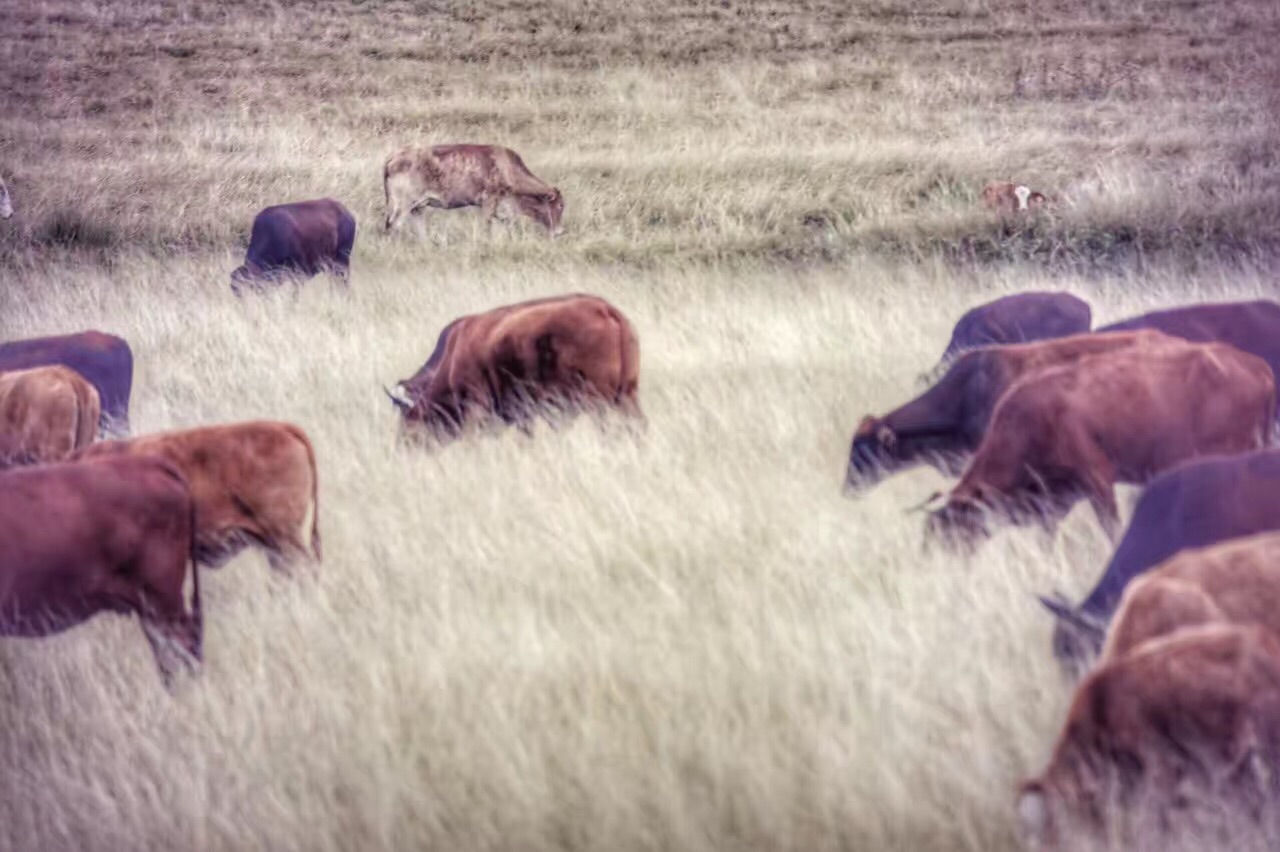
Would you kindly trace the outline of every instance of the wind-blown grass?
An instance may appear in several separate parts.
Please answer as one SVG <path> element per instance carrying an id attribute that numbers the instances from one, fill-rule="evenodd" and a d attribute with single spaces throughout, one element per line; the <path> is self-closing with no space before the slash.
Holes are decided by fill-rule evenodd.
<path id="1" fill-rule="evenodd" d="M 165 695 L 136 623 L 107 615 L 54 639 L 0 641 L 0 847 L 16 849 L 1012 849 L 1014 784 L 1045 761 L 1070 694 L 1048 654 L 1050 624 L 1033 595 L 1087 590 L 1109 550 L 1087 508 L 1075 512 L 1054 542 L 1033 531 L 1003 531 L 971 561 L 921 549 L 922 516 L 903 511 L 947 482 L 927 469 L 899 476 L 858 501 L 839 495 L 855 423 L 913 396 L 965 308 L 1015 290 L 1061 287 L 1091 300 L 1099 324 L 1159 305 L 1273 294 L 1278 164 L 1264 58 L 1277 13 L 1268 3 L 1158 4 L 1160 16 L 1120 3 L 749 4 L 115 3 L 57 0 L 34 7 L 0 3 L 0 161 L 19 213 L 0 227 L 0 339 L 99 328 L 126 336 L 136 353 L 135 432 L 269 416 L 301 424 L 317 445 L 325 564 L 295 582 L 273 577 L 253 552 L 205 576 L 207 667 Z M 451 318 L 504 303 L 574 290 L 604 295 L 631 317 L 640 335 L 643 433 L 586 418 L 527 437 L 508 429 L 429 450 L 402 446 L 383 386 L 413 373 Z M 567 196 L 567 235 L 549 241 L 534 227 L 486 229 L 473 212 L 439 214 L 388 238 L 380 233 L 382 158 L 415 141 L 490 141 L 510 145 Z M 325 195 L 341 198 L 360 219 L 349 294 L 322 279 L 260 298 L 234 299 L 227 288 L 253 214 L 265 204 Z M 1002 222 L 975 207 L 984 181 L 1013 176 L 1064 197 L 1058 210 L 1030 221 Z"/>

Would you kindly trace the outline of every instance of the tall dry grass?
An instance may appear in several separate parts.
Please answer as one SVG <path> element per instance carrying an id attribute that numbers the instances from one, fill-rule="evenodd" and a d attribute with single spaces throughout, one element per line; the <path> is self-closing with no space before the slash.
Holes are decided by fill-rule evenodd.
<path id="1" fill-rule="evenodd" d="M 106 615 L 57 639 L 0 642 L 0 847 L 16 849 L 1012 849 L 1015 780 L 1040 768 L 1069 696 L 1048 655 L 1049 624 L 1032 597 L 1053 587 L 1079 594 L 1105 561 L 1108 548 L 1085 509 L 1050 543 L 1034 532 L 1003 532 L 971 561 L 920 550 L 921 517 L 902 511 L 946 482 L 928 470 L 901 476 L 857 502 L 839 497 L 850 432 L 860 416 L 899 403 L 943 350 L 954 318 L 980 300 L 1026 288 L 1064 288 L 1090 299 L 1100 322 L 1162 304 L 1272 294 L 1279 171 L 1264 60 L 1277 15 L 1270 3 L 1113 3 L 749 4 L 55 3 L 0 3 L 0 161 L 19 213 L 0 229 L 0 338 L 100 327 L 129 338 L 137 359 L 133 421 L 136 432 L 255 417 L 289 418 L 309 430 L 319 455 L 326 564 L 299 582 L 272 578 L 256 553 L 205 575 L 208 665 L 172 697 L 161 691 L 136 623 Z M 450 318 L 493 305 L 575 289 L 605 295 L 634 320 L 641 339 L 644 434 L 584 419 L 563 428 L 481 435 L 431 452 L 401 447 L 382 386 L 417 369 Z M 417 139 L 508 143 L 568 197 L 568 235 L 554 242 L 523 226 L 490 234 L 472 213 L 438 215 L 390 239 L 379 234 L 382 157 Z M 268 203 L 321 195 L 341 197 L 361 219 L 349 295 L 318 278 L 300 291 L 237 302 L 226 287 L 253 212 Z M 1055 215 L 1012 227 L 974 209 L 982 181 L 1011 175 L 1071 197 Z"/>

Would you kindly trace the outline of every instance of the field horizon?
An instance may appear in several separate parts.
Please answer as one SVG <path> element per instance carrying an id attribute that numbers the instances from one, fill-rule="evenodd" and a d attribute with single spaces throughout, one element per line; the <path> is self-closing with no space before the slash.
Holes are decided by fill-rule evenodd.
<path id="1" fill-rule="evenodd" d="M 17 213 L 0 225 L 0 340 L 97 328 L 126 337 L 134 351 L 133 433 L 267 417 L 300 424 L 316 444 L 325 562 L 293 579 L 273 575 L 253 550 L 203 575 L 206 666 L 165 693 L 135 620 L 106 615 L 49 640 L 0 640 L 0 849 L 1016 850 L 1015 786 L 1044 766 L 1071 694 L 1049 654 L 1050 620 L 1035 595 L 1088 590 L 1111 550 L 1087 507 L 1076 508 L 1057 536 L 1003 528 L 970 559 L 922 548 L 923 516 L 909 510 L 949 480 L 921 468 L 853 500 L 840 493 L 855 424 L 916 394 L 964 310 L 1002 294 L 1037 289 L 1068 290 L 1092 303 L 1095 326 L 1155 308 L 1198 301 L 1275 297 L 1280 253 L 1280 65 L 1268 47 L 1280 33 L 1280 10 L 1265 2 L 829 2 L 585 4 L 383 2 L 245 3 L 52 0 L 35 6 L 0 1 L 0 165 Z M 609 418 L 481 432 L 444 446 L 405 447 L 383 387 L 413 374 L 452 318 L 503 304 L 567 292 L 591 292 L 614 303 L 638 329 L 643 431 Z M 486 228 L 475 210 L 435 214 L 383 235 L 381 162 L 400 145 L 457 141 L 504 143 L 566 195 L 566 234 L 552 241 L 528 223 Z M 266 205 L 328 195 L 345 202 L 359 221 L 349 292 L 324 277 L 241 300 L 228 288 L 254 214 Z M 1012 177 L 1065 199 L 1043 216 L 1003 220 L 980 208 L 982 184 Z M 1125 518 L 1137 490 L 1121 489 Z"/>

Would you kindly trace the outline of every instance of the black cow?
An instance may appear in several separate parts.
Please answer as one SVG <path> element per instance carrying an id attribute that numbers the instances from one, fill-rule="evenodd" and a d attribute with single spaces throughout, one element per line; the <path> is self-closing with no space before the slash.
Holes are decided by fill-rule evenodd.
<path id="1" fill-rule="evenodd" d="M 1275 374 L 1280 378 L 1280 303 L 1268 300 L 1197 304 L 1149 313 L 1102 327 L 1099 332 L 1151 329 L 1195 342 L 1223 342 L 1260 357 L 1267 362 Z"/>
<path id="2" fill-rule="evenodd" d="M 1078 608 L 1059 598 L 1040 599 L 1059 619 L 1053 638 L 1054 655 L 1066 669 L 1079 671 L 1100 650 L 1107 625 L 1130 581 L 1184 549 L 1203 546 L 1256 533 L 1280 530 L 1280 450 L 1270 449 L 1237 455 L 1209 457 L 1184 464 L 1154 478 L 1142 493 L 1125 533 L 1098 583 Z"/>
<path id="3" fill-rule="evenodd" d="M 283 272 L 309 277 L 323 272 L 333 272 L 346 284 L 349 272 L 349 263 L 356 232 L 356 219 L 339 201 L 327 198 L 284 204 L 265 208 L 255 217 L 244 264 L 231 273 L 232 289 L 238 296 L 244 287 L 263 281 L 275 281 Z"/>
<path id="4" fill-rule="evenodd" d="M 0 371 L 16 370 L 42 366 L 59 365 L 69 367 L 87 379 L 98 391 L 101 404 L 100 428 L 107 433 L 127 435 L 129 430 L 129 405 L 133 376 L 133 354 L 127 342 L 120 337 L 93 330 L 75 334 L 27 339 L 0 344 Z"/>
<path id="5" fill-rule="evenodd" d="M 966 312 L 955 325 L 950 341 L 938 364 L 930 374 L 934 376 L 965 351 L 983 346 L 1037 341 L 1089 332 L 1092 320 L 1091 309 L 1087 302 L 1069 293 L 1036 291 L 1009 295 L 975 307 Z"/>

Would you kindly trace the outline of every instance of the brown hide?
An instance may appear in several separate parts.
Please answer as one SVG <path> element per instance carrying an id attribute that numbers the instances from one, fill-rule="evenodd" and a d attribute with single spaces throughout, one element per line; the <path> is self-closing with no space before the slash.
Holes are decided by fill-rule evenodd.
<path id="1" fill-rule="evenodd" d="M 273 568 L 283 569 L 289 561 L 308 556 L 318 562 L 322 557 L 318 524 L 318 486 L 314 450 L 304 431 L 292 424 L 267 421 L 253 421 L 147 435 L 128 440 L 101 442 L 79 455 L 87 459 L 124 455 L 157 455 L 184 473 L 196 502 L 198 556 L 200 563 L 214 567 L 225 563 L 251 541 L 265 548 Z"/>
<path id="2" fill-rule="evenodd" d="M 183 589 L 194 545 L 194 505 L 183 476 L 161 459 L 119 457 L 93 464 L 69 463 L 47 465 L 0 474 L 0 596 L 0 635 L 40 637 L 68 629 L 104 611 L 138 614 L 166 685 L 175 671 L 174 646 L 192 662 L 201 660 L 202 621 L 197 570 L 192 563 L 192 611 L 188 615 Z"/>
<path id="3" fill-rule="evenodd" d="M 446 209 L 480 206 L 488 222 L 513 212 L 534 219 L 554 235 L 560 232 L 564 206 L 563 197 L 557 188 L 534 176 L 517 153 L 505 147 L 490 145 L 462 144 L 404 148 L 390 155 L 384 164 L 384 187 L 387 208 L 386 230 L 393 230 L 406 215 L 419 212 L 425 208 Z"/>
<path id="4" fill-rule="evenodd" d="M 1216 806 L 1257 808 L 1259 792 L 1270 797 L 1274 792 L 1253 772 L 1258 758 L 1274 767 L 1280 730 L 1280 640 L 1262 628 L 1220 624 L 1191 628 L 1148 642 L 1095 670 L 1077 689 L 1045 773 L 1023 784 L 1017 810 L 1028 840 L 1052 846 L 1068 838 L 1102 831 L 1110 803 L 1133 806 L 1139 793 L 1164 818 L 1190 793 L 1213 798 Z"/>
<path id="5" fill-rule="evenodd" d="M 985 437 L 945 506 L 930 518 L 927 532 L 968 545 L 984 534 L 983 510 L 994 508 L 1009 512 L 1015 522 L 1037 519 L 1050 528 L 1082 497 L 1089 499 L 1104 528 L 1114 539 L 1119 522 L 1113 486 L 1118 482 L 1142 483 L 1177 464 L 1203 454 L 1247 452 L 1269 444 L 1276 405 L 1276 389 L 1270 367 L 1263 360 L 1223 344 L 1194 344 L 1171 340 L 1158 346 L 1127 348 L 1029 374 L 1007 392 L 997 406 Z"/>
<path id="6" fill-rule="evenodd" d="M 1075 362 L 1081 358 L 1138 345 L 1148 346 L 1180 342 L 1158 332 L 1147 331 L 1100 334 L 1081 334 L 1037 342 L 975 348 L 960 355 L 935 385 L 912 401 L 880 417 L 868 416 L 861 421 L 852 439 L 845 488 L 847 494 L 868 488 L 891 474 L 922 463 L 929 463 L 947 475 L 959 475 L 962 464 L 981 442 L 998 401 L 1016 381 L 1031 372 Z"/>
<path id="7" fill-rule="evenodd" d="M 428 363 L 400 385 L 412 404 L 404 412 L 405 419 L 448 433 L 456 432 L 473 412 L 483 417 L 496 416 L 507 422 L 525 421 L 541 405 L 561 401 L 614 405 L 628 414 L 639 415 L 638 390 L 639 348 L 634 328 L 621 312 L 602 299 L 593 296 L 571 295 L 516 304 L 457 319 L 443 332 Z"/>
<path id="8" fill-rule="evenodd" d="M 1261 626 L 1280 637 L 1280 533 L 1264 533 L 1197 549 L 1186 550 L 1129 584 L 1109 630 L 1100 661 L 1104 662 L 1120 657 L 1144 642 L 1188 627 L 1217 622 Z"/>
<path id="9" fill-rule="evenodd" d="M 18 464 L 39 463 L 61 460 L 76 450 L 92 443 L 98 432 L 100 413 L 99 393 L 85 378 L 69 368 L 61 366 L 48 366 L 0 373 L 0 468 Z"/>

